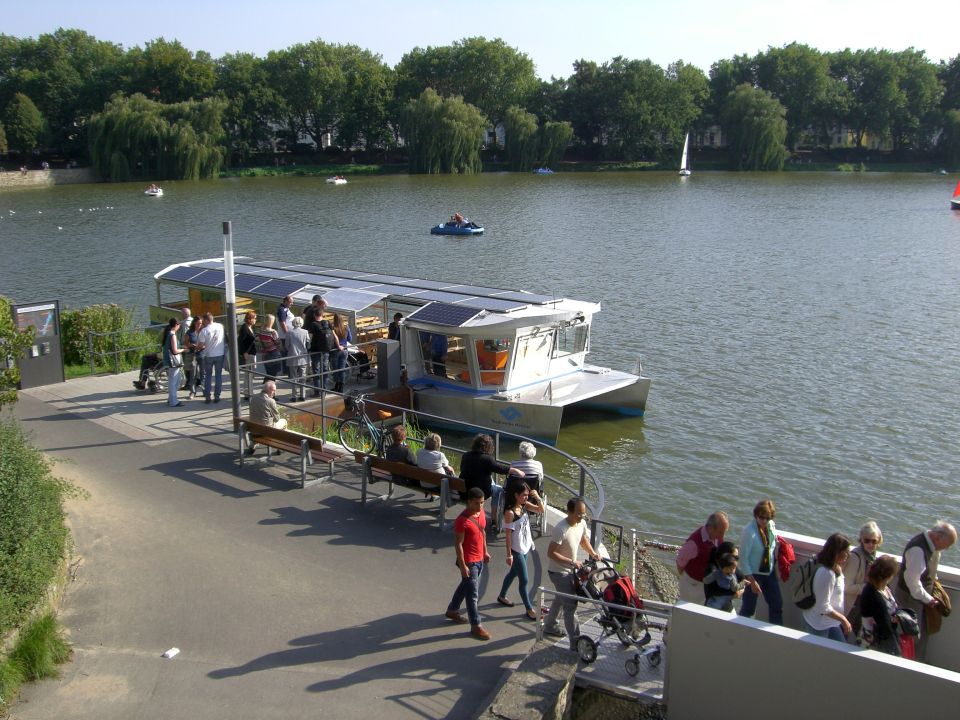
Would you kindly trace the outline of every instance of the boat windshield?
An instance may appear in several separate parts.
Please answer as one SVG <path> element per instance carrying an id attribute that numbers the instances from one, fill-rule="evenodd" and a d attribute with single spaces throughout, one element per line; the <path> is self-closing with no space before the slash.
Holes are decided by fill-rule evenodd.
<path id="1" fill-rule="evenodd" d="M 560 358 L 566 356 L 585 352 L 587 350 L 588 326 L 584 324 L 577 324 L 579 325 L 558 328 L 553 353 L 553 358 Z"/>

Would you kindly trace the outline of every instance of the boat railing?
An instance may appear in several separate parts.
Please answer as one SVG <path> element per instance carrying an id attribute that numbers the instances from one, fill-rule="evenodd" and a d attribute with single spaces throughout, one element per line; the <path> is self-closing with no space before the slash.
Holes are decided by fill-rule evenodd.
<path id="1" fill-rule="evenodd" d="M 605 506 L 605 494 L 601 482 L 582 461 L 558 448 L 529 437 L 391 404 L 377 399 L 376 405 L 400 417 L 403 424 L 424 427 L 440 424 L 448 427 L 461 428 L 464 433 L 482 432 L 490 435 L 494 439 L 496 457 L 500 460 L 500 447 L 506 439 L 512 444 L 524 441 L 534 444 L 538 450 L 538 459 L 542 459 L 540 452 L 552 454 L 567 469 L 563 475 L 545 475 L 544 481 L 548 486 L 548 500 L 555 490 L 563 491 L 569 496 L 583 497 L 594 521 L 601 520 Z M 320 381 L 320 397 L 319 410 L 303 406 L 289 405 L 277 397 L 278 405 L 287 407 L 299 414 L 309 414 L 319 418 L 319 430 L 314 429 L 314 434 L 337 443 L 336 430 L 341 417 L 328 414 L 325 410 L 327 396 L 342 397 L 348 393 L 339 393 L 325 388 L 326 382 Z M 242 383 L 249 388 L 253 382 L 253 378 L 267 378 L 263 359 L 252 363 L 238 365 Z M 301 381 L 285 377 L 276 380 L 289 388 L 301 387 L 305 393 L 314 391 L 312 371 Z M 462 455 L 468 450 L 445 443 L 444 450 Z M 331 369 L 319 374 L 325 379 L 342 371 Z M 287 357 L 273 358 L 270 362 L 285 362 Z M 411 437 L 416 443 L 422 440 L 418 437 Z"/>

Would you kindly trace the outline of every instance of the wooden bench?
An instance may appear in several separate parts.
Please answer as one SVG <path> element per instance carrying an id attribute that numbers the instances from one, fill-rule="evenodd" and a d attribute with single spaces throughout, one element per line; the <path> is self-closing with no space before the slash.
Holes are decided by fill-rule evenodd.
<path id="1" fill-rule="evenodd" d="M 378 481 L 385 481 L 388 485 L 388 493 L 380 498 L 385 500 L 392 497 L 394 484 L 409 487 L 412 491 L 439 498 L 438 523 L 441 532 L 445 527 L 447 509 L 454 499 L 453 492 L 465 493 L 465 483 L 461 478 L 455 477 L 421 468 L 401 462 L 391 461 L 355 450 L 354 457 L 363 467 L 362 477 L 361 502 L 366 506 L 368 485 Z M 398 482 L 398 478 L 403 480 L 409 482 Z"/>
<path id="2" fill-rule="evenodd" d="M 270 448 L 300 456 L 300 480 L 302 489 L 324 481 L 323 477 L 308 477 L 308 468 L 315 462 L 327 463 L 328 469 L 327 479 L 332 479 L 334 471 L 334 463 L 346 457 L 337 447 L 318 438 L 289 430 L 281 429 L 251 421 L 247 418 L 241 418 L 236 424 L 238 435 L 240 464 L 242 468 L 245 459 L 255 456 L 246 452 L 254 445 L 263 445 L 268 449 L 267 460 L 271 457 Z"/>

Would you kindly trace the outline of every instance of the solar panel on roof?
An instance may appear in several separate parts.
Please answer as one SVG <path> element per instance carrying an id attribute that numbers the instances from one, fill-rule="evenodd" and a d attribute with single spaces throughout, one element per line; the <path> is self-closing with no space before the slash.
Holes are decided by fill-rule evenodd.
<path id="1" fill-rule="evenodd" d="M 283 298 L 296 292 L 303 288 L 306 283 L 299 281 L 293 281 L 277 279 L 268 281 L 256 289 L 256 295 L 277 298 Z"/>
<path id="2" fill-rule="evenodd" d="M 474 296 L 431 290 L 411 294 L 410 296 L 420 300 L 427 300 L 451 304 L 465 300 L 472 299 Z"/>
<path id="3" fill-rule="evenodd" d="M 550 303 L 560 299 L 556 296 L 521 292 L 510 290 L 498 291 L 489 295 L 490 297 L 514 300 L 528 304 L 536 304 L 540 305 Z"/>
<path id="4" fill-rule="evenodd" d="M 527 307 L 526 304 L 511 300 L 504 300 L 495 298 L 481 297 L 479 298 L 472 298 L 456 303 L 458 306 L 470 307 L 497 312 L 509 312 L 521 309 Z"/>
<path id="5" fill-rule="evenodd" d="M 390 295 L 405 296 L 414 295 L 420 291 L 416 288 L 406 287 L 388 284 L 374 284 L 363 288 L 367 291 L 381 293 L 385 295 Z"/>
<path id="6" fill-rule="evenodd" d="M 190 266 L 177 266 L 159 276 L 160 279 L 176 281 L 187 281 L 199 274 L 203 270 Z"/>
<path id="7" fill-rule="evenodd" d="M 460 327 L 480 314 L 481 310 L 474 308 L 437 302 L 433 302 L 415 311 L 408 316 L 407 320 L 415 320 L 437 325 L 453 327 Z"/>
<path id="8" fill-rule="evenodd" d="M 190 280 L 191 284 L 202 285 L 212 287 L 218 287 L 225 284 L 225 273 L 221 270 L 205 270 Z"/>
<path id="9" fill-rule="evenodd" d="M 236 291 L 241 292 L 249 292 L 269 281 L 267 277 L 243 274 L 235 275 L 234 283 Z"/>

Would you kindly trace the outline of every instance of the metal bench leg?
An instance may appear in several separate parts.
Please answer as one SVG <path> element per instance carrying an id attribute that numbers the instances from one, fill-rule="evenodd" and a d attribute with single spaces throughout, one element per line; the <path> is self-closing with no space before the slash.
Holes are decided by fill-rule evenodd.
<path id="1" fill-rule="evenodd" d="M 447 507 L 447 503 L 449 494 L 449 482 L 447 478 L 441 479 L 440 500 L 438 511 L 439 530 L 442 532 L 445 526 L 445 519 Z"/>
<path id="2" fill-rule="evenodd" d="M 247 445 L 246 440 L 246 422 L 240 422 L 238 428 L 238 439 L 239 445 L 240 467 L 242 468 L 244 464 L 244 459 Z"/>

